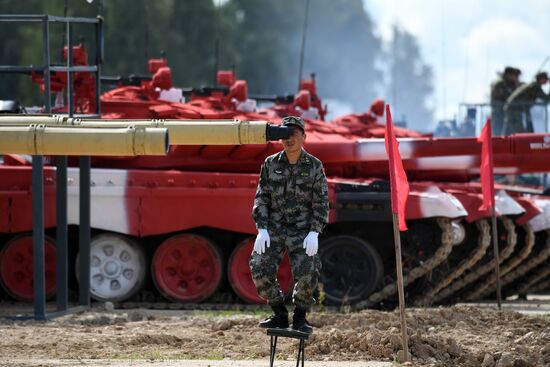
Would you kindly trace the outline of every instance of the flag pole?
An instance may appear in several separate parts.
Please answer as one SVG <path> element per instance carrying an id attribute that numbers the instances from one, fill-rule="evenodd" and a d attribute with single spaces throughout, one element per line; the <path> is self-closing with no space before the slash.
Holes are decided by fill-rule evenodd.
<path id="1" fill-rule="evenodd" d="M 492 230 L 493 246 L 495 269 L 496 284 L 497 306 L 499 311 L 501 311 L 502 307 L 501 291 L 500 276 L 500 269 L 499 262 L 500 264 L 499 255 L 498 240 L 496 216 L 495 210 L 495 206 L 493 204 L 492 209 Z"/>
<path id="2" fill-rule="evenodd" d="M 398 143 L 394 135 L 390 106 L 386 104 L 386 132 L 385 137 L 388 156 L 390 183 L 390 190 L 394 239 L 396 262 L 396 271 L 398 286 L 399 307 L 400 315 L 402 338 L 402 344 L 404 355 L 404 361 L 399 362 L 411 362 L 408 346 L 408 339 L 405 312 L 405 304 L 403 272 L 400 233 L 400 229 L 406 230 L 406 223 L 399 223 L 399 214 L 402 214 L 401 218 L 404 222 L 405 199 L 400 201 L 400 195 L 397 186 L 397 181 L 401 178 L 400 185 L 406 185 L 407 194 L 408 196 L 408 184 L 405 173 L 402 166 L 398 148 Z M 400 213 L 400 206 L 402 212 Z"/>
<path id="3" fill-rule="evenodd" d="M 402 260 L 400 235 L 398 213 L 392 213 L 394 237 L 394 241 L 396 258 L 396 267 L 398 287 L 398 292 L 400 316 L 401 323 L 402 337 L 402 342 L 404 354 L 404 362 L 410 362 L 410 357 L 408 347 L 408 339 L 406 322 L 405 313 L 405 308 L 404 289 Z"/>
<path id="4" fill-rule="evenodd" d="M 482 143 L 481 155 L 480 178 L 482 189 L 483 199 L 483 203 L 480 209 L 485 210 L 491 209 L 492 238 L 493 242 L 493 252 L 495 271 L 497 303 L 498 311 L 501 311 L 502 307 L 502 303 L 500 277 L 500 264 L 498 242 L 498 233 L 496 217 L 495 202 L 493 166 L 491 124 L 491 120 L 488 119 L 477 141 Z"/>

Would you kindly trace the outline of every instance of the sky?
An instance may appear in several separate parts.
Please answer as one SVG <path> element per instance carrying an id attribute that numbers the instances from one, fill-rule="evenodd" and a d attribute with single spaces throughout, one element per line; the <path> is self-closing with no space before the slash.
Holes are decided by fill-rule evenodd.
<path id="1" fill-rule="evenodd" d="M 377 32 L 386 40 L 390 40 L 392 26 L 396 24 L 416 36 L 425 62 L 433 67 L 435 92 L 429 104 L 434 106 L 436 120 L 452 118 L 458 114 L 458 105 L 462 102 L 475 103 L 488 102 L 490 84 L 507 64 L 518 67 L 522 70 L 522 81 L 531 81 L 541 65 L 550 55 L 550 0 L 363 0 L 366 9 L 376 24 Z M 543 70 L 550 71 L 550 59 Z"/>

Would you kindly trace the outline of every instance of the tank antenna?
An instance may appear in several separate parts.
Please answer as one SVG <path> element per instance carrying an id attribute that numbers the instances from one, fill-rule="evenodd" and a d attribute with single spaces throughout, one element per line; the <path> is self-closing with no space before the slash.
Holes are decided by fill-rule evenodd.
<path id="1" fill-rule="evenodd" d="M 149 25 L 148 18 L 147 14 L 149 13 L 149 8 L 147 2 L 145 4 L 145 41 L 144 39 L 145 45 L 145 56 L 145 63 L 147 64 L 149 57 L 148 51 L 149 45 Z"/>
<path id="2" fill-rule="evenodd" d="M 298 77 L 298 89 L 299 89 L 302 73 L 304 58 L 306 42 L 306 37 L 308 25 L 308 21 L 309 7 L 310 0 L 306 0 L 305 14 L 304 19 L 301 48 L 300 55 L 300 59 Z"/>
<path id="3" fill-rule="evenodd" d="M 61 37 L 61 50 L 60 61 L 62 64 L 63 60 L 64 52 L 64 47 L 66 39 L 66 28 L 64 25 Z M 68 0 L 65 0 L 64 5 L 64 9 L 63 16 L 66 18 L 68 14 Z"/>
<path id="4" fill-rule="evenodd" d="M 219 37 L 216 37 L 215 41 L 214 50 L 214 61 L 213 80 L 213 85 L 217 85 L 217 73 L 219 68 L 220 42 Z"/>
<path id="5" fill-rule="evenodd" d="M 217 75 L 220 65 L 220 25 L 220 20 L 222 16 L 222 7 L 224 2 L 220 0 L 215 0 L 213 1 L 215 9 L 215 16 L 217 20 L 215 23 L 215 39 L 214 48 L 213 81 L 214 86 L 218 85 L 217 79 Z"/>

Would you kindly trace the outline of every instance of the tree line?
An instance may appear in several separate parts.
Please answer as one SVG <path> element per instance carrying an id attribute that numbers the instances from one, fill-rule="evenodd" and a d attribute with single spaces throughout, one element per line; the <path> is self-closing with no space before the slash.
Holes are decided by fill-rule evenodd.
<path id="1" fill-rule="evenodd" d="M 213 85 L 216 65 L 224 69 L 235 68 L 238 78 L 247 80 L 250 92 L 258 94 L 294 94 L 297 88 L 301 46 L 307 0 L 298 1 L 294 0 L 105 0 L 105 61 L 102 67 L 102 75 L 146 74 L 147 58 L 160 56 L 161 51 L 165 52 L 172 70 L 175 84 L 179 86 Z M 433 90 L 431 66 L 424 64 L 415 37 L 396 27 L 391 40 L 387 43 L 381 39 L 372 16 L 365 9 L 362 0 L 310 0 L 302 77 L 316 73 L 320 97 L 347 102 L 357 111 L 365 111 L 375 97 L 394 102 L 395 116 L 405 116 L 410 127 L 420 128 L 432 122 L 432 110 L 426 104 Z M 41 65 L 41 27 L 32 24 L 20 25 L 0 23 L 0 64 Z M 0 4 L 0 14 L 44 14 L 95 17 L 98 13 L 98 0 L 89 3 L 84 0 L 3 0 Z M 0 75 L 0 99 L 16 98 L 26 104 L 40 103 L 40 96 L 36 86 L 30 84 L 28 76 Z M 60 63 L 64 34 L 62 25 L 53 25 L 51 31 L 52 61 Z M 93 33 L 91 27 L 75 26 L 73 33 L 75 42 L 83 41 L 89 49 L 89 61 L 93 55 Z"/>

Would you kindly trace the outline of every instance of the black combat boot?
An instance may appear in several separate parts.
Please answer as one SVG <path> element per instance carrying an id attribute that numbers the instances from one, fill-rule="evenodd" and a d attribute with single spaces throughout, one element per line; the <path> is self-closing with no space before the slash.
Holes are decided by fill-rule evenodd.
<path id="1" fill-rule="evenodd" d="M 308 334 L 312 334 L 313 328 L 308 322 L 306 319 L 306 310 L 302 308 L 298 307 L 296 307 L 294 311 L 292 329 Z"/>
<path id="2" fill-rule="evenodd" d="M 274 314 L 259 323 L 259 327 L 264 328 L 289 328 L 288 315 L 288 311 L 284 304 L 282 303 L 274 306 L 271 306 Z"/>

